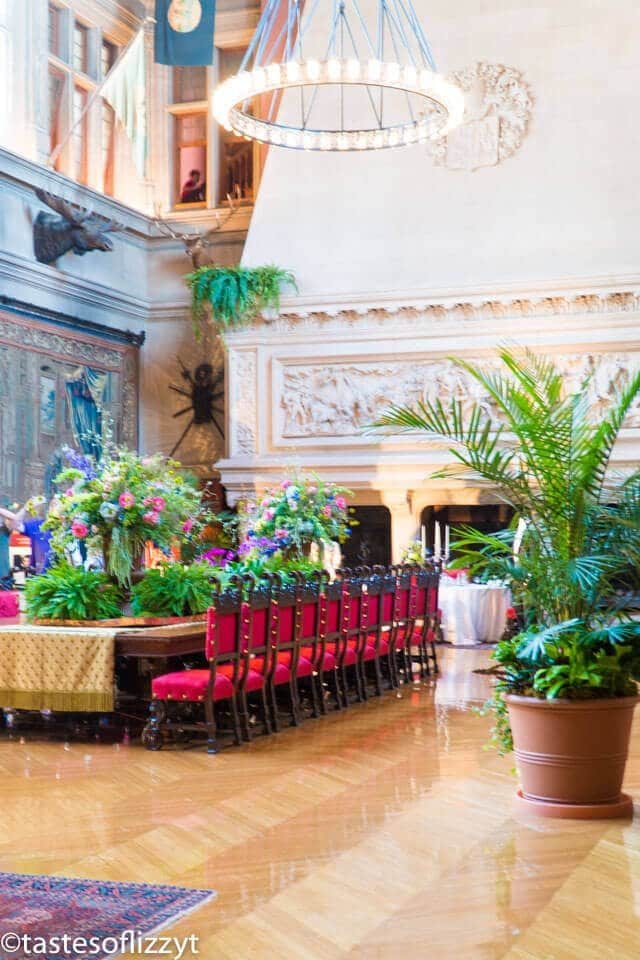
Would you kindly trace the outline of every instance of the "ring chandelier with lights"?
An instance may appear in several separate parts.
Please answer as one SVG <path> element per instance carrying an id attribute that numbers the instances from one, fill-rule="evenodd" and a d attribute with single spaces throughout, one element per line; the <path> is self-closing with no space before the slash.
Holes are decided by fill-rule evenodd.
<path id="1" fill-rule="evenodd" d="M 410 0 L 361 0 L 322 0 L 268 0 L 238 73 L 221 84 L 214 93 L 213 108 L 216 119 L 229 131 L 260 142 L 296 149 L 335 151 L 371 150 L 412 144 L 439 138 L 461 122 L 465 106 L 462 91 L 437 73 L 430 48 Z"/>

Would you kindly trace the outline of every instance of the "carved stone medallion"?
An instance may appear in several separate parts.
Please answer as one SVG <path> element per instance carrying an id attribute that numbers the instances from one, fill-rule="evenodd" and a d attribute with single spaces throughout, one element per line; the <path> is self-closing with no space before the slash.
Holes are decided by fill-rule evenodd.
<path id="1" fill-rule="evenodd" d="M 463 90 L 465 97 L 465 113 L 462 123 L 454 130 L 429 145 L 429 149 L 436 164 L 455 170 L 473 171 L 481 167 L 496 165 L 509 157 L 518 150 L 526 133 L 533 103 L 529 89 L 518 70 L 503 65 L 480 62 L 463 70 L 450 74 L 448 79 Z"/>

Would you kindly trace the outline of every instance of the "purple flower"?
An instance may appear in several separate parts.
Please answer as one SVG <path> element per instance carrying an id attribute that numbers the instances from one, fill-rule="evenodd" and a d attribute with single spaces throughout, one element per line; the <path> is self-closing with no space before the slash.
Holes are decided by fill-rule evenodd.
<path id="1" fill-rule="evenodd" d="M 96 473 L 92 461 L 86 456 L 70 447 L 65 447 L 63 450 L 63 455 L 68 464 L 75 469 L 80 470 L 84 475 L 86 480 L 90 480 L 96 478 Z"/>
<path id="2" fill-rule="evenodd" d="M 206 561 L 212 565 L 222 567 L 226 565 L 233 557 L 233 553 L 222 548 L 213 547 L 201 554 L 198 559 Z"/>

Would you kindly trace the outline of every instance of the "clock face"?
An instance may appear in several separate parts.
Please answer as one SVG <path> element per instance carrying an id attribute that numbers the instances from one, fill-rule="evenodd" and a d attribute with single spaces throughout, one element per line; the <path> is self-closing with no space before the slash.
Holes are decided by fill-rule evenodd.
<path id="1" fill-rule="evenodd" d="M 187 33 L 196 29 L 201 21 L 202 15 L 202 8 L 200 0 L 172 0 L 167 16 L 171 28 L 175 31 L 181 33 Z"/>

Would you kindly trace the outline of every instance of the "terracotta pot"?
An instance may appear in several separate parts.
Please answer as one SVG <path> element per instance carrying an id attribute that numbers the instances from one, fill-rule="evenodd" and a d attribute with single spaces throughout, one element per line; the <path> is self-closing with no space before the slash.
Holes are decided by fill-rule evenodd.
<path id="1" fill-rule="evenodd" d="M 519 794 L 523 805 L 538 815 L 583 818 L 596 818 L 632 815 L 632 800 L 621 792 L 634 709 L 639 697 L 571 701 L 567 700 L 552 701 L 507 694 L 506 699 L 513 736 L 516 763 L 521 783 Z"/>

